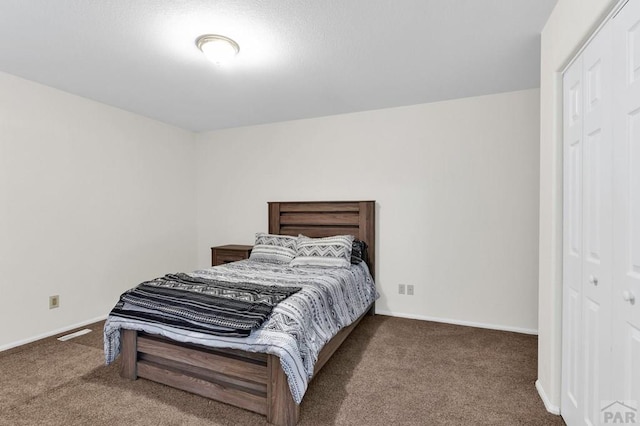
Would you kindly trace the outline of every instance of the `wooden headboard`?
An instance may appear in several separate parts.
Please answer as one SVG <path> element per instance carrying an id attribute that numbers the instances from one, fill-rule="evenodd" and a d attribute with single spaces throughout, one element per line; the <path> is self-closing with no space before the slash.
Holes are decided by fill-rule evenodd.
<path id="1" fill-rule="evenodd" d="M 269 202 L 269 233 L 296 236 L 300 234 L 315 238 L 337 235 L 352 235 L 368 244 L 368 258 L 367 262 L 371 275 L 375 277 L 375 256 L 376 250 L 375 227 L 375 201 L 353 201 L 315 202 Z"/>

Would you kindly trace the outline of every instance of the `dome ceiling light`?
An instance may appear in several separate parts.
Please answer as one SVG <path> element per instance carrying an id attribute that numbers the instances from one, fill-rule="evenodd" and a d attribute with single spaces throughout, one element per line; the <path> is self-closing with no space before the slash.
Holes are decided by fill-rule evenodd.
<path id="1" fill-rule="evenodd" d="M 238 54 L 240 49 L 238 44 L 233 40 L 225 36 L 212 34 L 207 34 L 199 37 L 195 40 L 196 45 L 210 61 L 217 65 L 220 65 L 233 59 Z"/>

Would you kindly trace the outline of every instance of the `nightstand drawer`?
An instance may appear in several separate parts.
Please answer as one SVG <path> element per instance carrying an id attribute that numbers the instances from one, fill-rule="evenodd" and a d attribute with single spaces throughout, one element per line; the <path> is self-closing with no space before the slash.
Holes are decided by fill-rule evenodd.
<path id="1" fill-rule="evenodd" d="M 212 253 L 212 266 L 215 266 L 227 263 L 243 260 L 249 258 L 251 252 L 252 246 L 238 245 L 228 245 L 224 246 L 211 247 Z"/>
<path id="2" fill-rule="evenodd" d="M 222 263 L 227 263 L 241 260 L 246 259 L 246 256 L 241 253 L 239 253 L 231 251 L 224 251 L 220 250 L 222 251 L 217 251 L 216 254 L 217 263 L 221 264 Z"/>

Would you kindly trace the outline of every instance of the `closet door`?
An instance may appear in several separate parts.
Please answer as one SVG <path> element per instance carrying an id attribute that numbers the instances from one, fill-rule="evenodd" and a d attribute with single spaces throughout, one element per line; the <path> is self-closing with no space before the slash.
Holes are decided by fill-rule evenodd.
<path id="1" fill-rule="evenodd" d="M 612 231 L 612 169 L 613 151 L 611 110 L 612 98 L 612 78 L 611 25 L 606 25 L 564 75 L 564 205 L 563 366 L 562 415 L 569 425 L 599 425 L 602 400 L 611 398 L 611 347 Z"/>
<path id="2" fill-rule="evenodd" d="M 615 95 L 614 148 L 615 161 L 614 184 L 614 246 L 616 253 L 614 264 L 614 288 L 613 293 L 614 313 L 614 345 L 615 367 L 614 384 L 617 392 L 615 399 L 640 405 L 640 0 L 631 0 L 613 20 L 614 30 L 614 91 Z"/>
<path id="3" fill-rule="evenodd" d="M 606 24 L 583 52 L 583 91 L 584 95 L 583 114 L 583 202 L 582 315 L 582 363 L 580 373 L 583 377 L 582 424 L 595 425 L 600 423 L 601 400 L 611 399 L 611 311 L 613 245 L 612 232 L 612 182 L 613 138 L 611 109 L 612 103 L 612 24 Z"/>
<path id="4" fill-rule="evenodd" d="M 582 198 L 583 176 L 582 168 L 583 132 L 583 87 L 582 58 L 580 56 L 564 74 L 563 85 L 563 126 L 564 130 L 563 145 L 564 162 L 563 233 L 563 324 L 562 353 L 562 384 L 561 407 L 562 415 L 568 424 L 579 424 L 581 416 L 583 381 L 581 367 L 581 334 L 582 288 L 583 284 L 582 275 L 583 256 L 582 251 Z"/>

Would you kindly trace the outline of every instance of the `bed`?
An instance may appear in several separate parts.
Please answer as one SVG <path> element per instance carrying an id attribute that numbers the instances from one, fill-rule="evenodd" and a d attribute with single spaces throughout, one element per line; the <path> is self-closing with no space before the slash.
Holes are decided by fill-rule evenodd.
<path id="1" fill-rule="evenodd" d="M 141 377 L 261 414 L 266 416 L 268 422 L 277 425 L 294 425 L 298 422 L 299 406 L 294 399 L 280 357 L 274 354 L 227 348 L 212 348 L 190 343 L 185 343 L 137 330 L 123 329 L 120 333 L 121 376 L 133 380 Z M 366 263 L 372 277 L 375 271 L 376 242 L 375 237 L 375 201 L 333 202 L 268 202 L 269 234 L 275 234 L 296 236 L 301 234 L 314 238 L 348 234 L 368 244 Z M 314 377 L 367 313 L 374 314 L 375 306 L 373 301 L 351 324 L 341 329 L 319 350 L 313 371 Z"/>

